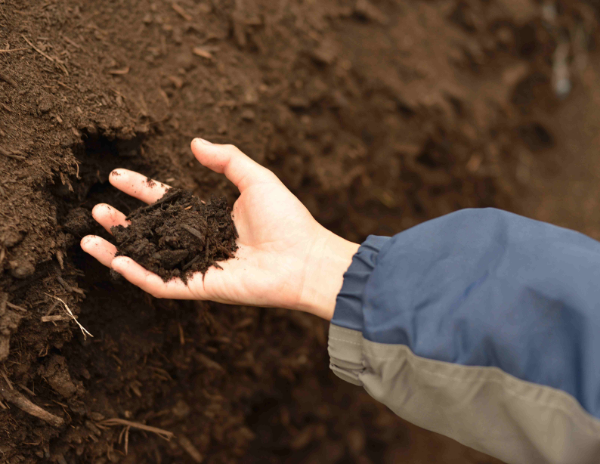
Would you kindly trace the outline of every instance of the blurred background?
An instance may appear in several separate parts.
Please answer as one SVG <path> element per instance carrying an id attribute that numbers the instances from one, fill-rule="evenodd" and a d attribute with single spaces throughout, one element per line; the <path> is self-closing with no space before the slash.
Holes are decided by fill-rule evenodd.
<path id="1" fill-rule="evenodd" d="M 440 436 L 405 423 L 359 389 L 334 377 L 327 368 L 327 325 L 305 314 L 204 303 L 155 300 L 124 283 L 112 281 L 107 271 L 83 254 L 77 243 L 85 233 L 103 234 L 89 216 L 92 206 L 102 200 L 127 212 L 138 205 L 110 188 L 106 176 L 114 167 L 127 167 L 206 197 L 223 192 L 233 203 L 236 192 L 222 177 L 207 172 L 192 159 L 188 142 L 197 135 L 218 143 L 234 143 L 256 160 L 274 170 L 323 225 L 350 240 L 361 241 L 369 234 L 392 235 L 429 219 L 464 208 L 493 206 L 574 229 L 600 239 L 598 138 L 600 133 L 600 64 L 596 48 L 599 4 L 596 0 L 92 0 L 0 0 L 0 147 L 11 156 L 0 157 L 0 289 L 28 312 L 1 334 L 10 340 L 10 351 L 0 362 L 0 371 L 35 403 L 67 419 L 68 426 L 59 431 L 13 407 L 0 408 L 0 462 L 121 463 L 439 463 L 490 464 L 499 462 Z M 39 318 L 57 311 L 50 294 L 64 298 L 95 339 L 83 340 L 68 320 L 47 324 Z M 102 420 L 118 417 L 162 428 L 177 434 L 169 443 L 150 433 L 103 425 Z"/>

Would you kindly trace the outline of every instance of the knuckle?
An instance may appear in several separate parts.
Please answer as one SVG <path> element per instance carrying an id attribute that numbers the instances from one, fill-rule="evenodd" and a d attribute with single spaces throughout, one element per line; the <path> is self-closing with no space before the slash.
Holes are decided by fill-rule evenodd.
<path id="1" fill-rule="evenodd" d="M 228 144 L 224 146 L 225 149 L 233 155 L 237 155 L 235 156 L 242 154 L 241 150 L 236 146 L 232 144 Z"/>
<path id="2" fill-rule="evenodd" d="M 163 293 L 160 289 L 149 289 L 148 292 L 152 296 L 157 299 L 162 299 L 164 298 Z"/>

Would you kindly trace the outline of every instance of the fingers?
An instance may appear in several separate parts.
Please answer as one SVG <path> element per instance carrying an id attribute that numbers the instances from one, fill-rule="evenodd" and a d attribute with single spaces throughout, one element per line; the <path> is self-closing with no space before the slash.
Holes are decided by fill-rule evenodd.
<path id="1" fill-rule="evenodd" d="M 179 279 L 175 279 L 165 282 L 157 275 L 147 270 L 131 259 L 127 257 L 116 257 L 111 264 L 112 268 L 130 282 L 153 296 L 157 298 L 188 299 L 193 298 L 190 289 Z"/>
<path id="2" fill-rule="evenodd" d="M 127 194 L 147 203 L 153 203 L 160 199 L 170 187 L 157 181 L 152 180 L 143 175 L 136 172 L 125 169 L 116 169 L 111 172 L 109 179 L 110 183 L 115 187 Z"/>
<path id="3" fill-rule="evenodd" d="M 92 213 L 93 218 L 101 225 L 111 234 L 111 227 L 119 225 L 126 227 L 131 223 L 126 220 L 126 216 L 121 212 L 114 208 L 106 204 L 98 204 L 93 208 Z"/>
<path id="4" fill-rule="evenodd" d="M 81 241 L 81 248 L 95 258 L 105 266 L 110 267 L 117 251 L 116 247 L 112 244 L 98 236 L 86 236 Z"/>
<path id="5" fill-rule="evenodd" d="M 164 282 L 160 277 L 144 268 L 128 257 L 115 257 L 117 250 L 115 246 L 98 236 L 86 236 L 81 241 L 81 248 L 95 258 L 102 264 L 113 269 L 130 282 L 153 296 L 157 298 L 189 299 L 194 297 L 188 287 L 179 279 L 174 279 L 168 282 Z"/>
<path id="6" fill-rule="evenodd" d="M 222 173 L 242 192 L 253 184 L 260 183 L 278 181 L 277 177 L 269 170 L 254 161 L 232 145 L 223 145 L 213 144 L 202 139 L 197 138 L 192 141 L 192 151 L 197 159 L 201 164 L 218 173 Z"/>

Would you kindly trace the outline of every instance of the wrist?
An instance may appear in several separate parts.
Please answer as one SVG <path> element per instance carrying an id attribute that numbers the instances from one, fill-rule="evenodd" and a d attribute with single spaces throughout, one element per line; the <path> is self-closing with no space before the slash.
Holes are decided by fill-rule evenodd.
<path id="1" fill-rule="evenodd" d="M 311 313 L 327 320 L 331 320 L 334 313 L 337 296 L 342 287 L 344 274 L 350 266 L 354 254 L 358 251 L 359 245 L 346 240 L 325 229 L 324 228 L 315 241 L 309 256 L 306 268 L 303 288 L 297 306 L 293 308 Z"/>

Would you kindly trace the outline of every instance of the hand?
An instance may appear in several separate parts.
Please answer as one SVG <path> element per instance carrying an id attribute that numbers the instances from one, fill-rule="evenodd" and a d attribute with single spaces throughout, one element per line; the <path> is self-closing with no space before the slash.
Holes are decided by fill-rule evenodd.
<path id="1" fill-rule="evenodd" d="M 301 202 L 289 191 L 273 173 L 255 162 L 231 145 L 216 145 L 197 138 L 192 143 L 192 151 L 201 164 L 218 173 L 223 173 L 241 192 L 233 207 L 232 216 L 239 234 L 238 249 L 235 258 L 219 263 L 223 269 L 210 268 L 203 278 L 198 272 L 189 279 L 187 285 L 179 279 L 164 282 L 161 278 L 145 269 L 128 257 L 115 257 L 116 247 L 99 236 L 85 236 L 80 243 L 84 250 L 131 282 L 157 298 L 212 300 L 223 303 L 287 308 L 306 311 L 330 320 L 333 315 L 337 295 L 341 288 L 344 274 L 359 246 L 339 237 L 318 224 Z M 149 204 L 157 201 L 169 187 L 158 182 L 151 186 L 143 175 L 119 168 L 109 175 L 111 185 Z M 92 211 L 93 216 L 108 232 L 115 225 L 129 225 L 124 214 L 105 204 L 99 204 Z"/>

